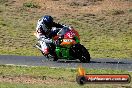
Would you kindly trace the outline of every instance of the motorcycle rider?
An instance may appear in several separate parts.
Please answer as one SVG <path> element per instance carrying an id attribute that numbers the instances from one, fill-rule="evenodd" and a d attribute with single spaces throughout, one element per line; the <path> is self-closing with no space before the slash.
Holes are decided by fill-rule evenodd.
<path id="1" fill-rule="evenodd" d="M 46 55 L 50 54 L 49 53 L 49 47 L 47 45 L 48 43 L 52 43 L 52 40 L 50 35 L 51 31 L 51 30 L 53 27 L 58 28 L 62 28 L 66 25 L 58 24 L 60 23 L 55 23 L 53 18 L 51 17 L 53 16 L 47 15 L 43 16 L 42 18 L 38 20 L 36 30 L 36 36 L 39 40 L 39 42 L 41 46 L 42 52 Z"/>

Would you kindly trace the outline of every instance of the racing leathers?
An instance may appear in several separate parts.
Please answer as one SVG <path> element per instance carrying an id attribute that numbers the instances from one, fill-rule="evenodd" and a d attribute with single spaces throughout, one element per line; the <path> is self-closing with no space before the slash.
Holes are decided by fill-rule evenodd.
<path id="1" fill-rule="evenodd" d="M 65 26 L 58 23 L 53 22 L 50 26 L 47 26 L 43 21 L 43 19 L 39 19 L 37 23 L 36 32 L 36 36 L 38 39 L 41 46 L 41 47 L 42 52 L 46 55 L 49 53 L 49 49 L 47 45 L 47 44 L 52 43 L 52 39 L 50 38 L 53 37 L 49 35 L 51 35 L 51 30 L 53 27 L 58 28 L 62 28 Z"/>

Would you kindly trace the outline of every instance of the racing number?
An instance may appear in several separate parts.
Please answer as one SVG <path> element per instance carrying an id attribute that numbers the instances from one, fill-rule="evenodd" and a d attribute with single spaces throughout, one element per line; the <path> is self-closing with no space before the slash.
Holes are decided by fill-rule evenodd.
<path id="1" fill-rule="evenodd" d="M 71 32 L 67 33 L 67 36 L 70 38 L 74 38 L 72 37 L 76 34 L 74 32 L 70 31 Z"/>

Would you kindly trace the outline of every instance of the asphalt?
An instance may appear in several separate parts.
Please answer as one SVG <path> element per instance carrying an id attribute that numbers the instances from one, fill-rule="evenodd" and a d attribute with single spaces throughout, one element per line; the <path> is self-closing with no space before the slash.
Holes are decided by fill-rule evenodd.
<path id="1" fill-rule="evenodd" d="M 65 60 L 59 60 L 55 62 L 51 60 L 49 60 L 43 56 L 24 56 L 8 55 L 0 55 L 0 65 L 14 65 L 29 66 L 42 66 L 57 67 L 62 67 L 66 68 L 64 67 L 71 68 L 76 68 L 80 65 L 81 65 L 85 68 L 89 68 L 104 69 L 114 69 L 123 70 L 132 71 L 132 60 L 130 59 L 111 59 L 113 58 L 109 59 L 111 58 L 106 59 L 104 58 L 100 59 L 102 58 L 91 59 L 91 62 L 89 63 L 81 63 L 80 61 L 76 60 L 71 61 Z"/>

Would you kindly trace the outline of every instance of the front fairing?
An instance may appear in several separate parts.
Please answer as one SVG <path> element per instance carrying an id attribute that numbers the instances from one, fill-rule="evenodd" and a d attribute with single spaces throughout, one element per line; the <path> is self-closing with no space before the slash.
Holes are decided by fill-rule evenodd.
<path id="1" fill-rule="evenodd" d="M 78 33 L 78 32 L 73 29 L 69 29 L 68 27 L 63 27 L 65 28 L 60 29 L 56 36 L 55 35 L 54 40 L 59 41 L 59 45 L 57 42 L 56 49 L 55 48 L 56 52 L 56 53 L 59 58 L 62 58 L 65 59 L 63 58 L 68 59 L 73 59 L 72 55 L 70 53 L 70 47 L 78 43 L 77 40 L 78 39 L 80 43 L 80 39 Z"/>
<path id="2" fill-rule="evenodd" d="M 59 30 L 56 35 L 56 36 L 53 37 L 53 40 L 56 41 L 61 40 L 61 41 L 60 45 L 63 46 L 69 46 L 73 45 L 77 43 L 80 43 L 80 39 L 79 35 L 77 31 L 73 29 L 69 29 L 69 27 L 64 27 L 60 29 Z M 67 41 L 68 42 L 65 41 L 66 39 Z M 71 41 L 72 41 L 72 42 L 71 43 Z"/>

